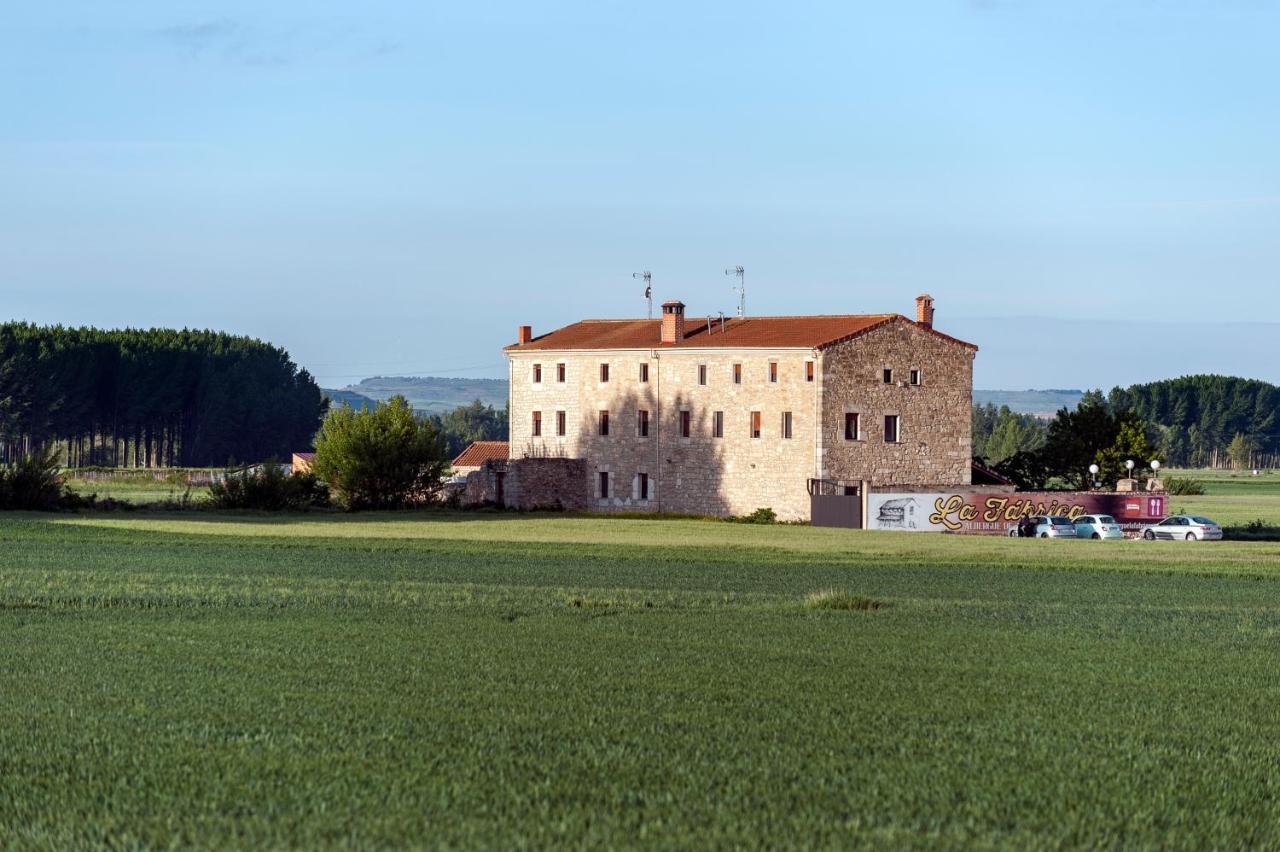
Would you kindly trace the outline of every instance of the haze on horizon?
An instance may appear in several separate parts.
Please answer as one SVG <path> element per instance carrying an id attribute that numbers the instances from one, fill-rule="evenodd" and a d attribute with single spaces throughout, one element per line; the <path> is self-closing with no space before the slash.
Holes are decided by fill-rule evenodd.
<path id="1" fill-rule="evenodd" d="M 371 4 L 222 2 L 99 4 L 82 1 L 11 8 L 0 26 L 0 91 L 8 110 L 0 132 L 0 257 L 6 318 L 75 325 L 212 327 L 278 342 L 329 387 L 376 375 L 504 376 L 501 352 L 522 322 L 541 332 L 583 317 L 643 316 L 642 288 L 630 273 L 651 268 L 657 299 L 682 298 L 693 315 L 734 310 L 725 266 L 746 265 L 750 314 L 910 312 L 916 293 L 936 296 L 939 328 L 979 343 L 978 387 L 1092 387 L 1216 370 L 1280 382 L 1272 353 L 1280 315 L 1280 90 L 1276 86 L 1280 9 L 1268 2 L 1019 2 L 946 0 L 916 4 L 672 4 Z"/>

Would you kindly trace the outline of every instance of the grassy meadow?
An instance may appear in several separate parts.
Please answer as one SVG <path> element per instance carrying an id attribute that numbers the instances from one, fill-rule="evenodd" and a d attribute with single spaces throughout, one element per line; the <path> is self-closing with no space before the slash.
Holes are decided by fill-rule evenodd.
<path id="1" fill-rule="evenodd" d="M 255 515 L 102 513 L 0 518 L 0 847 L 673 846 L 1263 846 L 1280 844 L 1280 678 L 1280 544 L 1037 541 L 713 523 L 500 515 Z"/>

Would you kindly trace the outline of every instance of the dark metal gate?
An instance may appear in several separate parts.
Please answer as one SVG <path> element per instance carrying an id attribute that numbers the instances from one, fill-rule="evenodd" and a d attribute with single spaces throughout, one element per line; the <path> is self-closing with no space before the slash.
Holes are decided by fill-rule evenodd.
<path id="1" fill-rule="evenodd" d="M 828 480 L 809 479 L 808 488 L 811 499 L 811 525 L 816 526 L 862 529 L 862 498 L 858 486 L 842 484 Z"/>

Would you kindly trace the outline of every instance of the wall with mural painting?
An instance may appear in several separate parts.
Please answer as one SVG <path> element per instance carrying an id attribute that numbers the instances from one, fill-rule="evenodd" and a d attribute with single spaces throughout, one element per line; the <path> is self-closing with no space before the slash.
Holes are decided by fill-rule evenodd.
<path id="1" fill-rule="evenodd" d="M 1166 494 L 1148 493 L 1039 492 L 997 494 L 956 492 L 952 493 L 873 493 L 867 496 L 867 529 L 980 534 L 1005 534 L 1025 515 L 1059 515 L 1074 519 L 1087 514 L 1110 514 L 1128 530 L 1164 519 L 1167 511 Z"/>

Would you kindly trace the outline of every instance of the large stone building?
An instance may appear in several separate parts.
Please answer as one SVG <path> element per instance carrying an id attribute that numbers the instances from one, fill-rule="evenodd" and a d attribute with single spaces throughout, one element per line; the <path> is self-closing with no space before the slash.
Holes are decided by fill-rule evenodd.
<path id="1" fill-rule="evenodd" d="M 687 316 L 682 302 L 664 303 L 660 320 L 585 320 L 536 337 L 529 326 L 520 327 L 519 342 L 506 348 L 510 364 L 510 458 L 563 457 L 586 461 L 585 497 L 590 508 L 739 515 L 767 506 L 786 519 L 809 519 L 812 481 L 851 493 L 861 485 L 911 487 L 963 485 L 970 483 L 972 368 L 976 347 L 933 330 L 933 299 L 921 296 L 914 321 L 898 314 L 711 319 Z"/>

